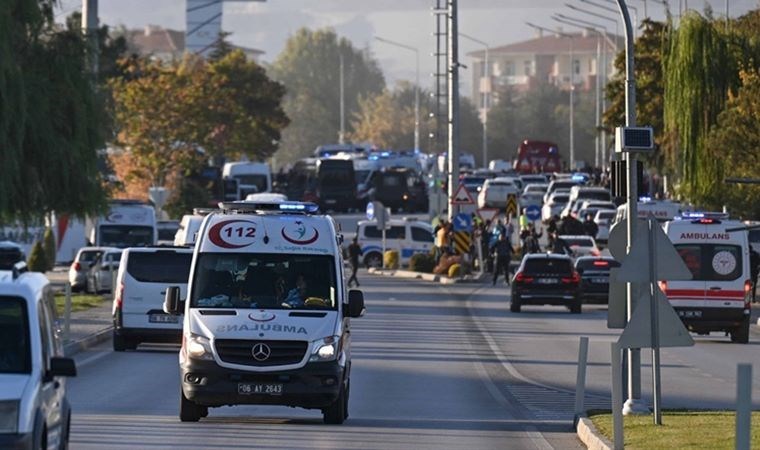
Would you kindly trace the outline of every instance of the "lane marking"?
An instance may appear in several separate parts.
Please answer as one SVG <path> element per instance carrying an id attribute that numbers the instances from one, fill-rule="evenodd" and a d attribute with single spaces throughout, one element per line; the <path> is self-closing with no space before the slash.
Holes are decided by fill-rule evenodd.
<path id="1" fill-rule="evenodd" d="M 85 359 L 76 363 L 77 367 L 82 367 L 90 364 L 112 353 L 110 352 L 106 351 L 104 352 L 100 352 Z"/>

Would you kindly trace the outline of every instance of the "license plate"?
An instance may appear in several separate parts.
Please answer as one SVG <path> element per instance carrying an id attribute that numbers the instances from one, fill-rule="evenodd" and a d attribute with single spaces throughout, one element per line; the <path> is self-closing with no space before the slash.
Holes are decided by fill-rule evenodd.
<path id="1" fill-rule="evenodd" d="M 178 318 L 179 317 L 165 314 L 150 314 L 149 317 L 149 323 L 178 323 Z"/>
<path id="2" fill-rule="evenodd" d="M 596 283 L 601 284 L 608 283 L 608 279 L 606 278 L 601 277 L 599 278 L 593 278 L 591 279 L 592 283 Z"/>
<path id="3" fill-rule="evenodd" d="M 696 310 L 680 310 L 678 311 L 677 311 L 679 316 L 681 317 L 690 318 L 698 318 L 702 317 L 702 311 Z"/>
<path id="4" fill-rule="evenodd" d="M 238 383 L 238 394 L 243 395 L 273 395 L 275 396 L 282 395 L 283 391 L 283 384 L 263 383 Z"/>
<path id="5" fill-rule="evenodd" d="M 536 280 L 537 283 L 542 284 L 554 284 L 558 283 L 558 279 L 552 278 L 540 278 Z"/>

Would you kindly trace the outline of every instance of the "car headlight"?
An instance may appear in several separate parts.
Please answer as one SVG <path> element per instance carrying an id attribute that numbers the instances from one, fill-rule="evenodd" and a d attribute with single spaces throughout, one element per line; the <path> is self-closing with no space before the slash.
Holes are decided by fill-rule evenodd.
<path id="1" fill-rule="evenodd" d="M 190 358 L 202 360 L 213 360 L 213 356 L 209 339 L 205 337 L 197 335 L 191 335 L 186 341 L 186 350 L 187 354 Z"/>
<path id="2" fill-rule="evenodd" d="M 0 433 L 7 434 L 14 434 L 18 432 L 18 416 L 19 402 L 15 399 L 10 401 L 0 401 Z"/>
<path id="3" fill-rule="evenodd" d="M 312 342 L 312 352 L 309 362 L 324 361 L 328 361 L 336 359 L 340 348 L 340 336 L 329 336 Z"/>

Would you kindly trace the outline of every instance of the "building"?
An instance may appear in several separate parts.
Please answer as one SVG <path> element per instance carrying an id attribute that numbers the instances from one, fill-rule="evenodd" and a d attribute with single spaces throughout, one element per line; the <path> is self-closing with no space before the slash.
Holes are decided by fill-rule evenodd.
<path id="1" fill-rule="evenodd" d="M 497 92 L 506 85 L 518 93 L 528 91 L 541 83 L 550 83 L 564 90 L 570 89 L 572 83 L 576 89 L 590 90 L 595 88 L 596 76 L 604 76 L 602 64 L 606 56 L 608 80 L 614 73 L 613 65 L 616 40 L 614 35 L 602 35 L 589 30 L 581 32 L 564 32 L 560 29 L 557 33 L 551 34 L 540 32 L 532 39 L 489 49 L 488 71 L 485 69 L 485 50 L 467 53 L 473 60 L 473 87 L 472 98 L 477 100 L 481 114 L 494 102 L 498 102 Z M 623 40 L 617 36 L 617 48 L 623 49 Z M 597 48 L 599 44 L 601 58 L 597 62 Z M 572 63 L 570 55 L 572 41 Z"/>
<path id="2" fill-rule="evenodd" d="M 142 29 L 138 29 L 128 30 L 125 37 L 127 41 L 128 51 L 143 56 L 151 56 L 157 59 L 168 61 L 181 59 L 186 50 L 185 41 L 185 32 L 176 30 L 168 29 L 153 25 L 149 25 Z M 261 56 L 265 53 L 257 49 L 242 47 L 233 45 L 233 48 L 242 50 L 246 55 L 249 60 L 258 61 Z"/>

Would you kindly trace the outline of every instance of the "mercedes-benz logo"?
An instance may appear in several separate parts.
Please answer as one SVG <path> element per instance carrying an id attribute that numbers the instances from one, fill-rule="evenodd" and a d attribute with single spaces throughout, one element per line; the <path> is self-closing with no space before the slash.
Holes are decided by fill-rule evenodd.
<path id="1" fill-rule="evenodd" d="M 252 348 L 251 352 L 254 359 L 258 361 L 265 361 L 270 357 L 271 353 L 271 348 L 267 345 L 263 343 L 256 343 Z"/>

